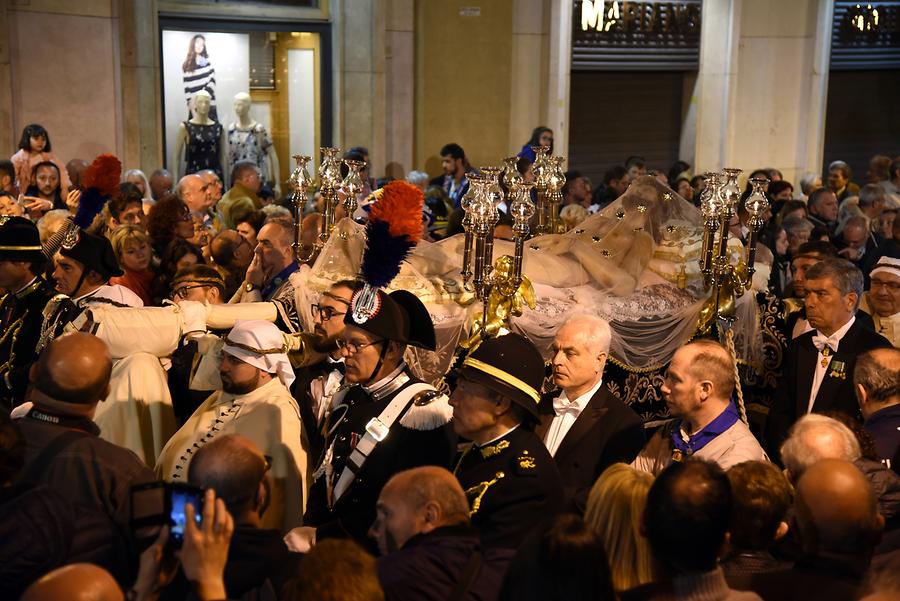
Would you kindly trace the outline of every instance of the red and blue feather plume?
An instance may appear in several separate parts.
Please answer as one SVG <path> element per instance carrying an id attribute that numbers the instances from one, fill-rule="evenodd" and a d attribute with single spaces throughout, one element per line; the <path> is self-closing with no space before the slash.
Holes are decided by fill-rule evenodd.
<path id="1" fill-rule="evenodd" d="M 100 212 L 107 201 L 117 193 L 121 176 L 122 164 L 114 154 L 102 154 L 97 156 L 85 172 L 82 182 L 83 191 L 76 214 L 73 219 L 74 223 L 82 228 L 88 228 L 94 219 Z"/>
<path id="2" fill-rule="evenodd" d="M 406 181 L 392 181 L 384 187 L 379 199 L 372 204 L 366 228 L 367 243 L 362 257 L 361 278 L 369 285 L 376 288 L 386 287 L 399 274 L 401 263 L 421 239 L 423 214 L 424 196 L 420 189 Z"/>

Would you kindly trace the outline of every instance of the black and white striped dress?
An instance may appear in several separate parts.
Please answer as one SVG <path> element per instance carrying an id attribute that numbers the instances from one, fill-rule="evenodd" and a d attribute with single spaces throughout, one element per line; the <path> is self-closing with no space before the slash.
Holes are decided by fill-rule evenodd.
<path id="1" fill-rule="evenodd" d="M 189 71 L 185 71 L 183 75 L 186 102 L 189 108 L 188 115 L 188 120 L 192 117 L 190 110 L 190 102 L 193 97 L 198 91 L 205 90 L 210 94 L 211 98 L 210 118 L 214 120 L 218 120 L 217 116 L 215 88 L 216 83 L 215 76 L 215 70 L 207 58 L 200 56 L 196 57 L 196 69 Z"/>

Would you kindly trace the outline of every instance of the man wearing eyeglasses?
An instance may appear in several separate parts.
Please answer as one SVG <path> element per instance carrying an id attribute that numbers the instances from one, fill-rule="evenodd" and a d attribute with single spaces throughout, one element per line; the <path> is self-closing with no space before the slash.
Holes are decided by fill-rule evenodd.
<path id="1" fill-rule="evenodd" d="M 326 432 L 326 451 L 323 463 L 315 473 L 303 527 L 293 530 L 286 539 L 290 548 L 301 552 L 323 538 L 351 538 L 370 549 L 375 547 L 366 534 L 375 518 L 375 506 L 382 487 L 396 472 L 423 465 L 448 467 L 455 449 L 455 438 L 447 426 L 452 413 L 446 397 L 414 377 L 404 359 L 407 345 L 434 351 L 436 343 L 433 325 L 427 309 L 413 294 L 402 290 L 387 294 L 377 289 L 376 310 L 366 314 L 354 309 L 363 295 L 376 291 L 366 286 L 355 293 L 343 317 L 344 329 L 337 339 L 346 367 L 346 381 L 350 386 L 336 393 Z"/>
<path id="2" fill-rule="evenodd" d="M 870 273 L 870 288 L 863 296 L 861 308 L 871 314 L 874 322 L 875 330 L 890 341 L 895 348 L 900 348 L 900 259 L 882 255 Z"/>
<path id="3" fill-rule="evenodd" d="M 171 367 L 166 371 L 176 419 L 179 426 L 185 422 L 208 396 L 208 391 L 190 389 L 190 380 L 200 354 L 197 340 L 187 338 L 171 353 Z M 177 303 L 183 301 L 193 301 L 215 305 L 222 304 L 225 284 L 223 278 L 213 266 L 198 264 L 179 270 L 172 281 L 170 298 Z"/>
<path id="4" fill-rule="evenodd" d="M 309 443 L 309 456 L 314 469 L 318 467 L 325 449 L 324 428 L 333 408 L 331 400 L 344 382 L 345 367 L 343 353 L 335 341 L 344 333 L 344 317 L 348 311 L 353 293 L 360 287 L 354 280 L 344 280 L 334 284 L 322 294 L 318 302 L 311 307 L 314 326 L 314 333 L 319 341 L 316 349 L 327 353 L 322 361 L 295 370 L 296 378 L 292 391 L 297 400 Z"/>

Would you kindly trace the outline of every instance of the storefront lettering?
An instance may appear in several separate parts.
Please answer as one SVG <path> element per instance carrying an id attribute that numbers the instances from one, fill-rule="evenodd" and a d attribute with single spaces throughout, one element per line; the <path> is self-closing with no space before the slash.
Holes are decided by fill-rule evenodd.
<path id="1" fill-rule="evenodd" d="M 637 2 L 622 0 L 583 0 L 581 6 L 581 27 L 582 31 L 613 32 L 674 33 L 690 35 L 698 34 L 700 27 L 700 3 L 676 2 Z"/>

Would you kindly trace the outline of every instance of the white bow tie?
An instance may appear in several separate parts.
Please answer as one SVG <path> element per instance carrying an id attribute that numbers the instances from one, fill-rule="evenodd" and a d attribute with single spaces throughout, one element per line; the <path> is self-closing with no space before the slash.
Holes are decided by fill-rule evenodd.
<path id="1" fill-rule="evenodd" d="M 577 418 L 581 412 L 581 408 L 573 401 L 569 401 L 564 398 L 558 397 L 553 399 L 553 408 L 556 416 L 561 416 L 568 412 Z"/>
<path id="2" fill-rule="evenodd" d="M 821 352 L 827 347 L 833 352 L 837 351 L 839 344 L 839 339 L 833 335 L 827 337 L 818 333 L 812 337 L 812 342 L 819 352 Z"/>

